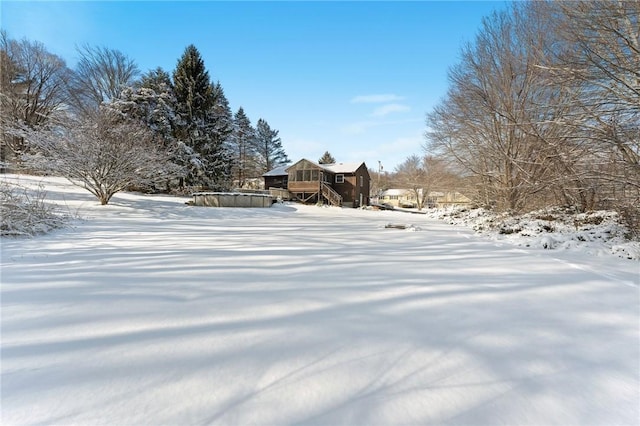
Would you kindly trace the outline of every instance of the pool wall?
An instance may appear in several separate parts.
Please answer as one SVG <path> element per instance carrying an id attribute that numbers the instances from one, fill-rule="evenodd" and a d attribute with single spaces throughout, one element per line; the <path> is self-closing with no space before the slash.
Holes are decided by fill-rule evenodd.
<path id="1" fill-rule="evenodd" d="M 273 197 L 265 194 L 241 193 L 211 192 L 193 193 L 193 205 L 199 206 L 216 207 L 237 207 L 250 208 L 270 207 L 273 203 Z"/>

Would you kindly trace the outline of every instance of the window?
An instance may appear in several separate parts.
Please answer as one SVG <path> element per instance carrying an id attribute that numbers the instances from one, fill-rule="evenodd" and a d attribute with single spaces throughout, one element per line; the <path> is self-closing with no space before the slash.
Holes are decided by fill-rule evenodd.
<path id="1" fill-rule="evenodd" d="M 359 186 L 362 187 L 364 186 L 364 180 L 363 176 L 359 176 Z"/>
<path id="2" fill-rule="evenodd" d="M 335 183 L 344 183 L 344 175 L 342 174 L 336 174 L 335 177 Z"/>

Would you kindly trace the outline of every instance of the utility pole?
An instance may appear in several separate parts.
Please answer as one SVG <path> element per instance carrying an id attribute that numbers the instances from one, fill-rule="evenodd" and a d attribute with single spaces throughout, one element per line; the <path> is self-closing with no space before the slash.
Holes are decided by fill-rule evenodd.
<path id="1" fill-rule="evenodd" d="M 378 160 L 378 164 L 379 168 L 378 167 L 377 186 L 378 192 L 377 196 L 378 198 L 378 202 L 380 202 L 380 200 L 379 199 L 382 192 L 380 184 L 380 178 L 382 171 L 383 168 L 380 160 Z"/>

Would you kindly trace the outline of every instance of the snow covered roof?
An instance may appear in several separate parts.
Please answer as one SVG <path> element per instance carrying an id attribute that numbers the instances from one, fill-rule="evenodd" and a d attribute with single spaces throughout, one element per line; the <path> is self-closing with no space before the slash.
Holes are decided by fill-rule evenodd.
<path id="1" fill-rule="evenodd" d="M 324 164 L 319 164 L 315 162 L 309 160 L 303 157 L 301 160 L 291 165 L 284 166 L 284 168 L 280 174 L 286 174 L 286 169 L 292 166 L 301 162 L 302 161 L 306 161 L 317 167 L 328 171 L 334 173 L 354 173 L 365 162 L 355 162 Z M 269 173 L 262 176 L 273 176 L 277 174 L 271 174 L 278 169 L 274 169 L 275 170 L 266 173 Z"/>
<path id="2" fill-rule="evenodd" d="M 340 162 L 340 163 L 329 164 L 325 164 L 319 165 L 322 167 L 334 173 L 352 173 L 356 171 L 363 163 L 362 162 L 358 163 L 354 162 L 350 163 L 344 163 Z"/>
<path id="3" fill-rule="evenodd" d="M 381 195 L 396 196 L 405 195 L 411 191 L 408 189 L 388 189 L 384 191 L 383 191 Z"/>
<path id="4" fill-rule="evenodd" d="M 291 165 L 287 164 L 273 169 L 263 174 L 262 176 L 278 176 L 287 175 L 286 169 Z"/>

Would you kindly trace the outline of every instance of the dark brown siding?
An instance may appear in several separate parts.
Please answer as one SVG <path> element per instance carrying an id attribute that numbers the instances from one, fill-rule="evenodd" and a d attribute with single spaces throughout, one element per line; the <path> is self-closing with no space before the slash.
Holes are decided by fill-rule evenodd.
<path id="1" fill-rule="evenodd" d="M 360 200 L 362 200 L 362 205 L 368 205 L 370 200 L 370 185 L 371 179 L 368 171 L 364 162 L 356 171 L 354 175 L 356 179 L 354 183 L 355 187 L 355 199 L 358 204 L 353 207 L 360 207 Z"/>
<path id="2" fill-rule="evenodd" d="M 344 173 L 344 183 L 336 183 L 334 177 L 332 185 L 335 190 L 343 197 L 343 203 L 348 204 L 353 203 L 355 194 L 354 191 L 354 179 L 352 175 Z M 336 176 L 340 175 L 340 173 L 336 173 Z"/>
<path id="3" fill-rule="evenodd" d="M 344 183 L 335 183 L 335 177 L 334 180 L 333 186 L 336 191 L 342 195 L 344 203 L 354 207 L 358 207 L 369 204 L 370 184 L 370 176 L 364 163 L 353 173 L 344 173 Z"/>

